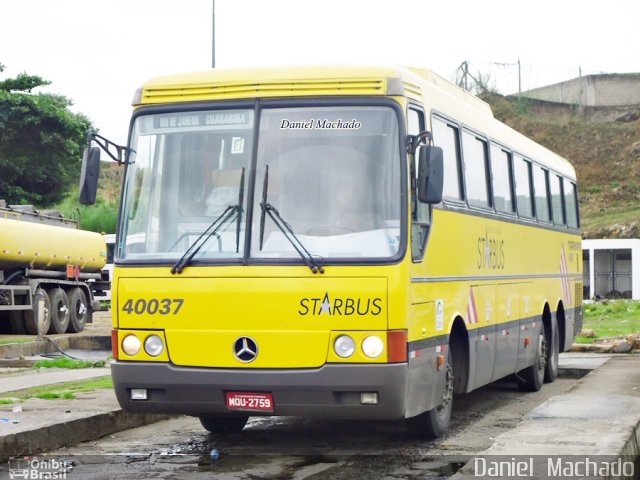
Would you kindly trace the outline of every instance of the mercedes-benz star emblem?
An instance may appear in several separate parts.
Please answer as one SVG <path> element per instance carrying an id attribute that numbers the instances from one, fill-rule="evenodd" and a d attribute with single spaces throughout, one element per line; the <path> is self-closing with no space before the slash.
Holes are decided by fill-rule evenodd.
<path id="1" fill-rule="evenodd" d="M 240 337 L 235 341 L 234 346 L 234 354 L 238 360 L 244 363 L 248 363 L 252 361 L 257 357 L 258 353 L 258 347 L 256 342 L 252 338 L 248 337 Z"/>

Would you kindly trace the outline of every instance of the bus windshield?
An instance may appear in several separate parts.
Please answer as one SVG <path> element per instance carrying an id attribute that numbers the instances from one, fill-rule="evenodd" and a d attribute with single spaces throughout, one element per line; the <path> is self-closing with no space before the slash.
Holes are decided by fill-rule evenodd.
<path id="1" fill-rule="evenodd" d="M 213 263 L 238 259 L 290 259 L 303 261 L 287 229 L 312 257 L 326 261 L 352 259 L 388 259 L 400 254 L 401 168 L 398 117 L 394 109 L 387 106 L 314 106 L 306 107 L 219 110 L 142 114 L 137 116 L 133 126 L 130 163 L 126 174 L 117 258 L 126 261 L 172 262 L 191 252 L 189 259 L 195 263 Z"/>

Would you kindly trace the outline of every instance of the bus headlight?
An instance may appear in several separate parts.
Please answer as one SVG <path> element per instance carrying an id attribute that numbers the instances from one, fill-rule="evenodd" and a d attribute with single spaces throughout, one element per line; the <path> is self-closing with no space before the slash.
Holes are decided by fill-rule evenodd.
<path id="1" fill-rule="evenodd" d="M 353 355 L 355 351 L 355 344 L 354 340 L 350 337 L 346 335 L 342 335 L 337 337 L 334 343 L 334 350 L 336 354 L 342 358 L 347 358 Z"/>
<path id="2" fill-rule="evenodd" d="M 384 345 L 383 341 L 378 337 L 373 335 L 365 338 L 362 344 L 362 350 L 365 355 L 370 358 L 374 359 L 380 356 L 384 350 Z"/>
<path id="3" fill-rule="evenodd" d="M 156 357 L 162 353 L 164 349 L 164 346 L 161 338 L 157 335 L 151 335 L 146 338 L 144 343 L 144 347 L 145 351 L 149 356 Z"/>
<path id="4" fill-rule="evenodd" d="M 141 344 L 140 340 L 134 335 L 130 334 L 125 337 L 122 342 L 122 349 L 126 355 L 131 356 L 135 356 L 140 352 Z"/>

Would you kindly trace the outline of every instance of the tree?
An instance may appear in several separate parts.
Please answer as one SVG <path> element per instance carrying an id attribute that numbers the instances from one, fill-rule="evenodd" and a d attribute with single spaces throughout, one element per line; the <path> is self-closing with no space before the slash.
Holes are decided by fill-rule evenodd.
<path id="1" fill-rule="evenodd" d="M 39 93 L 31 93 L 34 89 L 51 83 L 40 77 L 21 73 L 15 78 L 8 78 L 0 81 L 0 199 L 4 199 L 10 204 L 32 204 L 42 207 L 47 207 L 63 199 L 79 176 L 82 154 L 88 132 L 94 129 L 88 117 L 70 111 L 71 101 L 62 95 Z M 0 64 L 0 72 L 4 71 L 4 65 Z"/>

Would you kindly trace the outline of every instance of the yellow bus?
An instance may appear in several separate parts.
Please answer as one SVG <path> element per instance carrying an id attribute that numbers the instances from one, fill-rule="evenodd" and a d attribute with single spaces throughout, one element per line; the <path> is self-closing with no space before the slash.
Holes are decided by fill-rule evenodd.
<path id="1" fill-rule="evenodd" d="M 301 68 L 216 70 L 150 80 L 135 94 L 128 146 L 118 146 L 98 135 L 91 135 L 83 166 L 80 197 L 86 204 L 94 200 L 100 146 L 126 167 L 116 243 L 112 299 L 114 363 L 111 370 L 118 400 L 126 411 L 192 414 L 211 432 L 240 431 L 254 414 L 404 421 L 413 435 L 439 437 L 448 427 L 454 394 L 465 393 L 509 375 L 525 390 L 537 390 L 557 376 L 558 353 L 569 347 L 581 325 L 582 262 L 575 171 L 567 161 L 499 122 L 484 102 L 429 71 L 386 67 Z"/>

